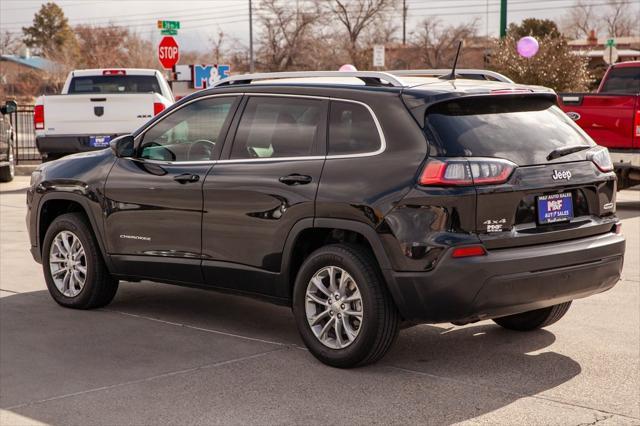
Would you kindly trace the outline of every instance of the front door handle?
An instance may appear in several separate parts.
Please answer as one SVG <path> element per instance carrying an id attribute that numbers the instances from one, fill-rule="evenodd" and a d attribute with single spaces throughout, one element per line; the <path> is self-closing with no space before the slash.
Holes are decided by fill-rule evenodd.
<path id="1" fill-rule="evenodd" d="M 174 177 L 174 181 L 183 184 L 187 183 L 191 183 L 199 181 L 199 175 L 197 175 L 189 173 L 184 173 Z"/>
<path id="2" fill-rule="evenodd" d="M 284 176 L 279 178 L 279 181 L 287 185 L 298 185 L 307 184 L 311 182 L 313 177 L 306 175 L 294 174 L 290 174 L 292 175 Z"/>

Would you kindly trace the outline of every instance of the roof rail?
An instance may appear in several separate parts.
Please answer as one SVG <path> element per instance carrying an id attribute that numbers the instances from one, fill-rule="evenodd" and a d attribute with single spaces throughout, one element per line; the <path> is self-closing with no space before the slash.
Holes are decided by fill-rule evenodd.
<path id="1" fill-rule="evenodd" d="M 384 72 L 368 71 L 347 72 L 337 71 L 301 71 L 299 72 L 287 72 L 259 73 L 230 76 L 214 83 L 209 87 L 215 87 L 239 84 L 249 84 L 254 81 L 259 80 L 285 79 L 292 78 L 315 78 L 328 77 L 332 78 L 347 77 L 353 77 L 362 80 L 366 85 L 379 86 L 406 87 L 406 84 L 396 77 L 389 73 Z"/>
<path id="2" fill-rule="evenodd" d="M 417 70 L 396 70 L 388 71 L 388 73 L 398 76 L 407 76 L 405 77 L 413 76 L 417 77 L 428 76 L 440 77 L 451 73 L 451 69 L 419 69 Z M 456 69 L 456 75 L 476 75 L 489 76 L 499 81 L 507 83 L 515 83 L 511 79 L 497 72 L 483 69 L 460 69 Z"/>

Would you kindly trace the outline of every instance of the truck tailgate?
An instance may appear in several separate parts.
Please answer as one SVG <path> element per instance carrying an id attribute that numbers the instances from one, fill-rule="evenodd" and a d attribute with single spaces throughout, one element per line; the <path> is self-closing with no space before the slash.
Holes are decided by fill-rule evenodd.
<path id="1" fill-rule="evenodd" d="M 566 113 L 600 145 L 613 149 L 625 149 L 640 148 L 634 140 L 634 117 L 639 96 L 635 95 L 609 94 L 567 94 L 558 94 L 559 105 Z"/>
<path id="2" fill-rule="evenodd" d="M 137 93 L 135 94 L 91 94 L 83 95 L 77 94 L 44 96 L 45 131 L 48 136 L 63 135 L 108 135 L 130 133 L 154 116 L 154 102 L 162 102 L 162 97 L 154 93 Z"/>

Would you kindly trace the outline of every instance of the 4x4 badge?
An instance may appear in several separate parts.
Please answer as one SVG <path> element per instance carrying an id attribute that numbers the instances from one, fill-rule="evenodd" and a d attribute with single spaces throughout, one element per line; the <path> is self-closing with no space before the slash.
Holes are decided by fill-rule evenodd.
<path id="1" fill-rule="evenodd" d="M 552 176 L 553 181 L 554 180 L 570 180 L 572 175 L 570 171 L 566 170 L 555 170 L 554 168 Z"/>

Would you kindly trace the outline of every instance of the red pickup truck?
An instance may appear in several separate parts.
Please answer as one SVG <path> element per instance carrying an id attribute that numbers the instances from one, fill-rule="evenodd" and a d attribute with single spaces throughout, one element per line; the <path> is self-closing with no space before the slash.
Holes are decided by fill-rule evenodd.
<path id="1" fill-rule="evenodd" d="M 640 61 L 633 61 L 616 64 L 609 67 L 596 93 L 562 93 L 558 94 L 559 106 L 599 144 L 608 148 L 618 176 L 618 190 L 640 184 Z"/>

